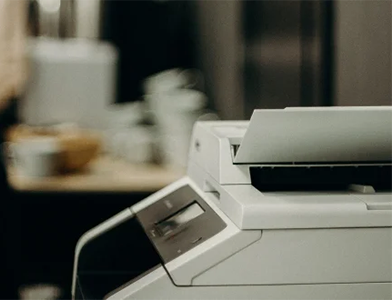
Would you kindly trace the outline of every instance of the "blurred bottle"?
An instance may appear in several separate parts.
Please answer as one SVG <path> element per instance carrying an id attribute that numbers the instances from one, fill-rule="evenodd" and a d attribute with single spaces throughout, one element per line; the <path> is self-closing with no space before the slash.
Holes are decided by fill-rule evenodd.
<path id="1" fill-rule="evenodd" d="M 29 23 L 30 35 L 35 37 L 42 36 L 55 38 L 64 37 L 74 37 L 74 16 L 73 1 L 55 0 L 29 0 Z"/>
<path id="2" fill-rule="evenodd" d="M 193 126 L 200 116 L 204 114 L 204 109 L 207 103 L 207 98 L 204 93 L 197 90 L 203 87 L 204 81 L 201 72 L 197 70 L 170 69 L 148 77 L 144 82 L 145 99 L 149 110 L 149 114 L 157 128 L 157 138 L 156 142 L 160 159 L 166 166 L 178 167 L 185 168 L 188 158 L 188 150 Z"/>
<path id="3" fill-rule="evenodd" d="M 30 0 L 29 5 L 29 26 L 31 36 L 42 36 L 54 38 L 79 38 L 98 39 L 100 35 L 101 17 L 101 0 Z"/>

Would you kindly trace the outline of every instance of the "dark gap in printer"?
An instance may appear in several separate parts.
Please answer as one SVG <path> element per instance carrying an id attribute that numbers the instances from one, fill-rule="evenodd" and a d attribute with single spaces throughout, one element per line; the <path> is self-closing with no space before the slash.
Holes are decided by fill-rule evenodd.
<path id="1" fill-rule="evenodd" d="M 234 144 L 231 146 L 233 147 L 233 151 L 234 157 L 237 155 L 240 145 Z"/>
<path id="2" fill-rule="evenodd" d="M 330 191 L 334 190 L 339 191 L 347 190 L 351 184 L 371 186 L 377 191 L 392 190 L 392 166 L 388 165 L 380 166 L 376 165 L 366 166 L 308 166 L 274 166 L 250 167 L 251 182 L 253 186 L 262 192 L 281 191 Z"/>

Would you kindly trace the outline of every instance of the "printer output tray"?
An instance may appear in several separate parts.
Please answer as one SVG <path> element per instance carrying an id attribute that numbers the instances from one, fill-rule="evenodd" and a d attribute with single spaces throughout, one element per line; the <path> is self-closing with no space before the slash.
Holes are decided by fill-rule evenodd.
<path id="1" fill-rule="evenodd" d="M 392 107 L 336 107 L 324 108 L 292 108 L 281 110 L 268 109 L 264 110 L 255 110 L 252 116 L 246 132 L 233 160 L 234 164 L 265 164 L 288 163 L 298 163 L 369 162 L 392 162 Z"/>

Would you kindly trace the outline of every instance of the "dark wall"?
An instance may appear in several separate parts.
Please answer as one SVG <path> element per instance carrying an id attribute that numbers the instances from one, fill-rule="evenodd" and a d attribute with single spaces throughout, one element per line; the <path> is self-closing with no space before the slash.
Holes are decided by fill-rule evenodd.
<path id="1" fill-rule="evenodd" d="M 102 6 L 102 23 L 101 38 L 111 42 L 118 48 L 119 54 L 117 102 L 124 102 L 138 100 L 143 93 L 142 88 L 142 80 L 148 76 L 163 70 L 176 67 L 182 67 L 186 68 L 194 66 L 195 47 L 194 34 L 194 16 L 191 1 L 111 1 L 105 0 Z"/>

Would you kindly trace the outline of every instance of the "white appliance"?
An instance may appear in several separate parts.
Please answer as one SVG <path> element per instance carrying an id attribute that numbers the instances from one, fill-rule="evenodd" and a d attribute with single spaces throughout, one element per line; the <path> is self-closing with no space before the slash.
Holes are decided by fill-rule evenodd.
<path id="1" fill-rule="evenodd" d="M 94 228 L 81 237 L 76 248 L 72 291 L 74 299 L 314 299 L 392 299 L 392 201 L 391 186 L 392 132 L 392 107 L 347 108 L 295 108 L 280 110 L 255 110 L 250 122 L 198 122 L 194 128 L 190 150 L 187 176 L 159 191 Z"/>
<path id="2" fill-rule="evenodd" d="M 116 78 L 116 71 L 118 55 L 116 49 L 110 44 L 98 41 L 79 39 L 68 39 L 36 38 L 29 41 L 28 54 L 30 65 L 30 74 L 25 93 L 20 106 L 19 114 L 22 121 L 30 125 L 48 125 L 62 123 L 75 123 L 85 128 L 98 129 L 105 129 L 108 108 L 115 100 Z"/>

